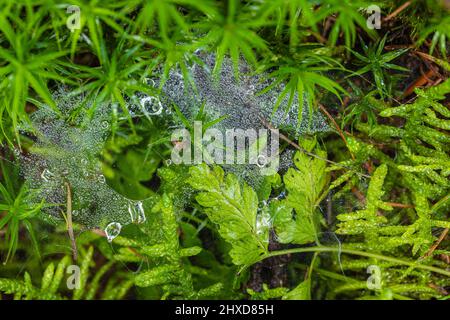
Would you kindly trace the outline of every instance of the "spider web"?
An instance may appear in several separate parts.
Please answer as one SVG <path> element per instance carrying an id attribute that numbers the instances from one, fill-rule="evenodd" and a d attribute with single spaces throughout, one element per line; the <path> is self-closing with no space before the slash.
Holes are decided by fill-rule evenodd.
<path id="1" fill-rule="evenodd" d="M 68 193 L 67 186 L 70 186 L 72 213 L 72 220 L 88 228 L 104 228 L 109 241 L 119 234 L 122 226 L 133 222 L 140 223 L 145 222 L 145 217 L 141 202 L 128 199 L 113 190 L 107 183 L 101 169 L 100 155 L 110 126 L 109 118 L 111 106 L 99 107 L 92 118 L 85 116 L 90 104 L 84 105 L 85 101 L 83 97 L 71 97 L 66 89 L 60 89 L 53 96 L 62 114 L 58 114 L 45 105 L 31 115 L 31 124 L 20 128 L 23 134 L 34 137 L 35 141 L 26 154 L 20 155 L 21 172 L 33 196 L 32 201 L 39 202 L 45 199 L 45 205 L 42 211 L 47 219 L 54 222 L 64 221 L 68 199 Z"/>

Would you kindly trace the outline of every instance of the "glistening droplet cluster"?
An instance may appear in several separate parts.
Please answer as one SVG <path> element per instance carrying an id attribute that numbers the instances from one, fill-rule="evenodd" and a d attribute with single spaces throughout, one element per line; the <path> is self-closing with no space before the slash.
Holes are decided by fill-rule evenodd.
<path id="1" fill-rule="evenodd" d="M 69 185 L 73 221 L 87 227 L 106 228 L 108 239 L 113 239 L 115 232 L 120 232 L 121 226 L 131 223 L 142 223 L 146 220 L 141 202 L 130 200 L 124 197 L 115 191 L 106 183 L 106 179 L 101 170 L 100 154 L 108 134 L 110 113 L 110 106 L 100 106 L 92 118 L 86 115 L 89 105 L 82 107 L 83 97 L 74 98 L 68 97 L 68 93 L 62 89 L 53 96 L 61 113 L 59 114 L 47 107 L 42 107 L 31 115 L 32 127 L 22 127 L 22 133 L 37 137 L 28 154 L 21 155 L 20 161 L 23 175 L 30 189 L 34 194 L 34 202 L 46 201 L 43 211 L 51 220 L 63 221 L 67 208 Z M 111 223 L 116 227 L 111 232 Z"/>

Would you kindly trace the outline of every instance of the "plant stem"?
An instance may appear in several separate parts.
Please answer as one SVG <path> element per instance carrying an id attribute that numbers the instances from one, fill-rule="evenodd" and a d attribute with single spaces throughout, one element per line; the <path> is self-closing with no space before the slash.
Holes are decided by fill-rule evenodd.
<path id="1" fill-rule="evenodd" d="M 383 19 L 384 22 L 388 21 L 392 19 L 398 15 L 399 13 L 405 9 L 410 5 L 411 5 L 411 1 L 407 1 L 400 6 L 400 7 L 393 11 L 393 12 Z"/>
<path id="2" fill-rule="evenodd" d="M 70 184 L 66 181 L 65 184 L 67 192 L 67 223 L 68 233 L 71 243 L 73 259 L 75 263 L 77 260 L 77 249 L 73 230 L 72 215 L 72 194 Z"/>
<path id="3" fill-rule="evenodd" d="M 335 280 L 342 281 L 348 283 L 358 283 L 361 281 L 350 278 L 344 275 L 339 274 L 326 270 L 318 268 L 317 267 L 314 271 L 314 272 L 322 276 L 324 276 Z M 393 292 L 393 296 L 395 299 L 402 300 L 413 300 L 412 298 L 398 294 Z M 309 267 L 300 264 L 296 267 L 304 269 Z"/>
<path id="4" fill-rule="evenodd" d="M 379 254 L 366 252 L 357 250 L 334 247 L 320 246 L 315 246 L 313 247 L 301 248 L 297 248 L 275 251 L 268 254 L 262 256 L 258 262 L 270 257 L 282 255 L 295 253 L 318 252 L 340 252 L 348 254 L 362 256 L 386 261 L 398 264 L 409 266 L 415 268 L 429 271 L 445 275 L 450 277 L 450 272 L 436 267 L 420 264 L 412 261 L 408 261 L 396 258 L 386 256 Z"/>
<path id="5" fill-rule="evenodd" d="M 445 238 L 449 232 L 449 228 L 445 228 L 438 239 L 426 253 L 424 256 L 425 257 L 429 257 L 436 249 Z"/>

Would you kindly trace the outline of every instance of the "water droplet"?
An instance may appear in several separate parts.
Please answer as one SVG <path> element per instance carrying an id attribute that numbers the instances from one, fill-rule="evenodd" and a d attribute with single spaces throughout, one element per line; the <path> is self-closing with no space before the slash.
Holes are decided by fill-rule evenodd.
<path id="1" fill-rule="evenodd" d="M 13 148 L 13 152 L 16 157 L 19 157 L 21 155 L 21 151 L 17 148 Z"/>
<path id="2" fill-rule="evenodd" d="M 74 217 L 78 216 L 79 212 L 78 210 L 73 210 L 72 213 L 73 218 Z"/>
<path id="3" fill-rule="evenodd" d="M 176 72 L 171 75 L 174 80 L 178 83 L 181 83 L 179 82 L 183 83 L 184 81 L 184 76 L 181 74 L 177 72 Z"/>
<path id="4" fill-rule="evenodd" d="M 154 80 L 150 78 L 146 77 L 142 80 L 143 83 L 153 87 L 156 87 L 156 84 Z"/>
<path id="5" fill-rule="evenodd" d="M 98 177 L 98 181 L 101 183 L 105 183 L 106 181 L 106 179 L 104 175 L 100 174 Z"/>
<path id="6" fill-rule="evenodd" d="M 274 199 L 279 200 L 286 198 L 286 193 L 287 192 L 283 191 Z"/>
<path id="7" fill-rule="evenodd" d="M 139 201 L 135 203 L 130 202 L 128 206 L 128 211 L 129 211 L 132 223 L 138 223 L 136 224 L 144 223 L 146 220 L 145 211 L 144 213 L 143 205 L 141 201 Z"/>
<path id="8" fill-rule="evenodd" d="M 150 96 L 146 96 L 148 97 L 145 97 L 140 100 L 140 104 L 144 111 L 148 112 L 149 111 L 150 111 L 149 115 L 157 115 L 161 114 L 163 107 L 160 101 L 157 97 Z"/>
<path id="9" fill-rule="evenodd" d="M 166 166 L 170 166 L 172 164 L 172 160 L 171 159 L 167 159 L 165 162 Z"/>
<path id="10" fill-rule="evenodd" d="M 254 85 L 250 85 L 250 87 L 249 85 L 246 91 L 246 94 L 249 95 L 253 95 L 255 90 L 255 86 Z"/>
<path id="11" fill-rule="evenodd" d="M 102 121 L 101 123 L 101 127 L 106 130 L 107 129 L 109 128 L 109 124 L 108 121 L 104 120 L 106 121 Z"/>
<path id="12" fill-rule="evenodd" d="M 262 234 L 268 230 L 271 226 L 271 222 L 270 215 L 266 212 L 263 213 L 257 216 L 256 223 L 256 233 L 258 234 Z"/>
<path id="13" fill-rule="evenodd" d="M 267 160 L 265 156 L 263 155 L 259 155 L 257 159 L 257 163 L 258 167 L 263 168 L 264 168 L 267 162 Z"/>
<path id="14" fill-rule="evenodd" d="M 50 180 L 54 178 L 54 174 L 47 169 L 44 169 L 42 173 L 41 172 L 41 177 L 45 182 L 49 182 Z"/>
<path id="15" fill-rule="evenodd" d="M 105 231 L 107 237 L 107 241 L 110 242 L 119 235 L 121 230 L 122 226 L 120 223 L 116 222 L 112 222 L 106 226 Z"/>

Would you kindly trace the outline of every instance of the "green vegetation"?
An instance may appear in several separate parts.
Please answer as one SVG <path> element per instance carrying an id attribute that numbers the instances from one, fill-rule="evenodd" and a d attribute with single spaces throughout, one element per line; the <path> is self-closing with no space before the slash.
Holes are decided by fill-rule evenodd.
<path id="1" fill-rule="evenodd" d="M 450 295 L 450 127 L 449 1 L 437 0 L 388 1 L 294 0 L 253 1 L 249 0 L 140 0 L 118 1 L 78 0 L 0 0 L 0 269 L 0 298 L 5 299 L 326 299 L 448 299 Z M 231 128 L 280 129 L 280 169 L 269 176 L 260 174 L 258 165 L 213 163 L 212 158 L 204 158 L 203 163 L 175 164 L 170 154 L 185 142 L 173 138 L 174 130 L 184 128 L 196 139 L 195 121 L 202 121 L 202 130 Z M 375 4 L 381 8 L 381 29 L 369 29 L 367 8 Z M 79 266 L 79 279 L 70 269 Z"/>

